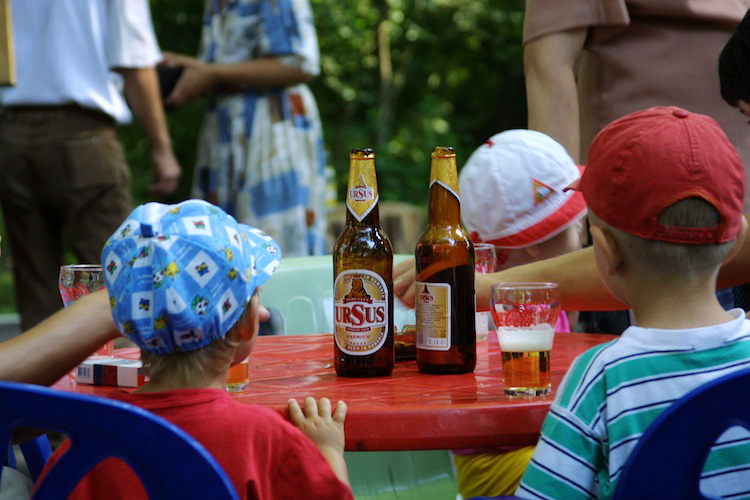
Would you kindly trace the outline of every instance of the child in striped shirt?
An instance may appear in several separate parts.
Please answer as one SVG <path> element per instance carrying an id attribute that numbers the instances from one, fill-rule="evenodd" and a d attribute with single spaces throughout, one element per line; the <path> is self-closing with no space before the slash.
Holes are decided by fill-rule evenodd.
<path id="1" fill-rule="evenodd" d="M 666 407 L 694 388 L 727 373 L 750 366 L 750 323 L 740 308 L 725 312 L 715 296 L 715 282 L 720 265 L 732 257 L 745 235 L 746 223 L 743 217 L 744 173 L 740 158 L 715 120 L 674 107 L 656 107 L 627 115 L 606 126 L 592 142 L 585 171 L 574 189 L 581 190 L 588 206 L 595 255 L 600 277 L 611 292 L 632 309 L 636 321 L 618 339 L 585 352 L 574 362 L 558 390 L 543 427 L 540 440 L 515 495 L 538 498 L 610 498 L 615 491 L 620 472 L 642 433 Z M 717 440 L 725 445 L 713 447 L 703 474 L 700 487 L 704 494 L 729 497 L 746 491 L 750 480 L 750 457 L 740 451 L 750 443 L 750 432 L 733 427 Z"/>

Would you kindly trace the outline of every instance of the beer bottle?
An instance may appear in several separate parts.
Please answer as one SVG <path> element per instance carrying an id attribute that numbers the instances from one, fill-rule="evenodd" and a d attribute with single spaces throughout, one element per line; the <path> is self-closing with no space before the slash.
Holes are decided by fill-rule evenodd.
<path id="1" fill-rule="evenodd" d="M 350 156 L 350 167 L 346 203 L 347 210 L 345 227 L 336 242 L 333 251 L 334 284 L 334 363 L 337 376 L 363 377 L 391 375 L 394 363 L 393 284 L 392 280 L 393 252 L 389 239 L 380 227 L 378 202 L 379 198 L 375 168 L 374 152 L 370 149 L 352 149 Z"/>
<path id="2" fill-rule="evenodd" d="M 416 274 L 417 363 L 419 371 L 427 373 L 465 373 L 474 371 L 476 356 L 474 264 L 474 248 L 460 221 L 460 204 L 455 153 L 453 147 L 435 147 L 432 153 L 430 183 L 428 225 L 418 240 L 415 251 Z"/>

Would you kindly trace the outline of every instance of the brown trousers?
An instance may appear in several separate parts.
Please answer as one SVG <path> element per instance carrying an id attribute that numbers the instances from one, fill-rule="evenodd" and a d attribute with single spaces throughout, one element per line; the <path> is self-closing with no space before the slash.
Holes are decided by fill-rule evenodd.
<path id="1" fill-rule="evenodd" d="M 81 263 L 99 263 L 102 246 L 131 211 L 130 174 L 112 119 L 105 114 L 73 106 L 7 107 L 0 115 L 0 199 L 12 261 L 16 300 L 23 330 L 28 329 L 62 307 L 57 284 L 59 269 L 68 251 Z"/>

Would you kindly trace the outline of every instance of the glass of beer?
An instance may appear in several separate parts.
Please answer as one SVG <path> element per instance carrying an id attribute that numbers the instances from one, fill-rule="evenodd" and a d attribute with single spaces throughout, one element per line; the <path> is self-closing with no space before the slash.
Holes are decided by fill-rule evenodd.
<path id="1" fill-rule="evenodd" d="M 497 334 L 502 356 L 502 370 L 506 394 L 530 396 L 546 395 L 551 392 L 550 359 L 554 335 L 554 330 L 560 311 L 560 297 L 557 283 L 531 282 L 527 283 L 497 283 L 491 286 L 491 311 L 497 330 Z"/>
<path id="2" fill-rule="evenodd" d="M 249 382 L 249 359 L 247 358 L 237 364 L 230 367 L 227 378 L 226 389 L 227 392 L 237 392 L 245 390 L 248 386 Z"/>
<path id="3" fill-rule="evenodd" d="M 474 243 L 475 259 L 475 268 L 476 272 L 485 274 L 495 272 L 496 266 L 496 262 L 495 245 L 488 243 Z M 486 340 L 488 336 L 490 320 L 489 313 L 478 310 L 475 314 L 477 340 L 480 341 Z"/>
<path id="4" fill-rule="evenodd" d="M 70 264 L 72 265 L 61 265 L 58 283 L 58 288 L 63 302 L 63 306 L 67 307 L 72 303 L 85 295 L 92 293 L 105 287 L 103 271 L 101 265 L 93 264 Z M 114 349 L 114 340 L 110 340 L 98 349 L 95 354 L 105 356 L 112 357 Z"/>

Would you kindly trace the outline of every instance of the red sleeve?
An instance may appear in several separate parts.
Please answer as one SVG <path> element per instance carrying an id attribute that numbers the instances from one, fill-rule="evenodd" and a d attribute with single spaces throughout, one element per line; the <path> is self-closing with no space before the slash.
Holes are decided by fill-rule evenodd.
<path id="1" fill-rule="evenodd" d="M 627 26 L 630 22 L 630 17 L 624 0 L 526 0 L 526 7 L 523 30 L 523 42 L 525 43 L 549 34 L 578 28 L 604 26 L 619 27 Z"/>
<path id="2" fill-rule="evenodd" d="M 70 444 L 69 440 L 67 438 L 53 453 L 48 460 L 40 474 L 35 484 L 34 490 L 32 496 L 36 493 L 37 486 L 41 483 L 42 479 L 45 477 L 49 470 L 64 452 L 69 448 Z"/>
<path id="3" fill-rule="evenodd" d="M 127 464 L 118 458 L 107 458 L 93 467 L 74 488 L 68 496 L 68 500 L 91 499 L 111 497 L 126 498 L 130 500 L 149 499 L 146 491 L 137 475 Z M 36 483 L 32 498 L 36 492 L 36 485 L 39 485 L 48 472 L 70 446 L 70 440 L 66 439 L 53 453 L 43 469 Z"/>
<path id="4" fill-rule="evenodd" d="M 311 441 L 303 433 L 289 435 L 285 455 L 281 457 L 275 475 L 272 479 L 274 498 L 299 498 L 327 500 L 332 498 L 350 500 L 355 500 L 350 488 L 339 480 L 324 457 Z"/>

